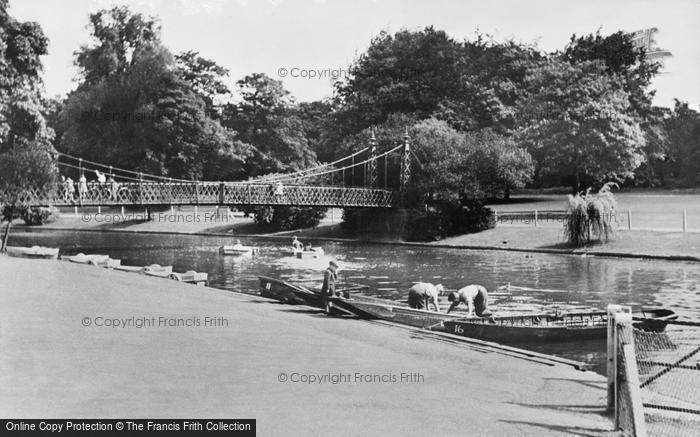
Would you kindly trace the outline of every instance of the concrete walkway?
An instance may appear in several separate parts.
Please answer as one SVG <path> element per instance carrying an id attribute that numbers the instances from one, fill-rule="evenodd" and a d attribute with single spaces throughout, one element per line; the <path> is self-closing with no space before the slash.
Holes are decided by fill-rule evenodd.
<path id="1" fill-rule="evenodd" d="M 410 330 L 381 326 L 357 320 L 328 318 L 309 308 L 287 306 L 256 297 L 177 283 L 172 281 L 63 262 L 0 258 L 0 417 L 32 418 L 188 418 L 256 418 L 259 436 L 283 435 L 450 436 L 612 435 L 610 419 L 603 415 L 605 400 L 604 377 L 590 372 L 580 372 L 565 366 L 548 366 L 456 344 L 449 344 L 412 335 Z M 132 326 L 116 328 L 101 326 L 108 319 L 123 319 Z M 169 325 L 175 318 L 198 326 L 157 326 L 162 319 Z M 292 382 L 311 376 L 327 379 L 322 383 Z M 136 327 L 138 320 L 155 320 L 154 326 Z"/>

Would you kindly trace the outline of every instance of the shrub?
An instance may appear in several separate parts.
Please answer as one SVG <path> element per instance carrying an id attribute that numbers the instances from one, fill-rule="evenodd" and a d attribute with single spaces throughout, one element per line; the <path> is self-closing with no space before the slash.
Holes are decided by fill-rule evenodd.
<path id="1" fill-rule="evenodd" d="M 585 194 L 569 195 L 569 203 L 567 211 L 567 219 L 564 225 L 564 233 L 568 244 L 573 247 L 581 247 L 589 244 L 595 239 L 602 242 L 606 242 L 615 237 L 614 217 L 617 206 L 614 196 L 611 191 L 611 187 L 618 185 L 613 183 L 606 183 L 597 193 L 593 194 L 588 190 Z"/>
<path id="2" fill-rule="evenodd" d="M 25 224 L 33 226 L 40 226 L 55 221 L 58 217 L 59 213 L 56 207 L 32 207 L 24 208 L 21 212 L 21 217 L 25 223 Z"/>
<path id="3" fill-rule="evenodd" d="M 326 214 L 328 208 L 312 207 L 266 206 L 248 207 L 245 212 L 254 214 L 256 223 L 271 230 L 290 230 L 317 226 Z"/>

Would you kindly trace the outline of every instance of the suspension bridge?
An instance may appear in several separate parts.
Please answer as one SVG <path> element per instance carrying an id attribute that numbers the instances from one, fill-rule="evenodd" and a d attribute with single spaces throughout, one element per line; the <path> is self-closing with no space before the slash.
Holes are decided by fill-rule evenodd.
<path id="1" fill-rule="evenodd" d="M 377 153 L 377 140 L 373 133 L 368 146 L 336 161 L 296 172 L 264 176 L 246 181 L 227 182 L 221 181 L 205 181 L 177 179 L 118 168 L 59 152 L 58 164 L 62 174 L 77 174 L 77 182 L 64 176 L 51 191 L 43 192 L 31 191 L 24 195 L 20 202 L 34 206 L 120 206 L 205 205 L 234 206 L 257 205 L 392 208 L 400 205 L 410 177 L 410 138 L 406 132 L 400 144 L 382 153 Z M 96 175 L 97 180 L 88 181 L 86 175 Z"/>

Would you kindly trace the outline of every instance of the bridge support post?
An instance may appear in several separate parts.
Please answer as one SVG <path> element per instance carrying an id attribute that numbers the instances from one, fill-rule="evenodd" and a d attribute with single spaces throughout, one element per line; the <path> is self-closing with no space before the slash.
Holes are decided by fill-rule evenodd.
<path id="1" fill-rule="evenodd" d="M 401 205 L 404 204 L 406 199 L 405 200 L 407 186 L 410 178 L 411 171 L 410 148 L 410 137 L 406 128 L 404 136 L 404 144 L 403 155 L 401 161 L 400 185 L 399 196 Z"/>
<path id="2" fill-rule="evenodd" d="M 377 140 L 373 129 L 372 134 L 370 141 L 370 159 L 369 164 L 368 179 L 365 184 L 370 188 L 376 188 L 377 182 L 377 171 L 376 152 L 376 148 Z"/>

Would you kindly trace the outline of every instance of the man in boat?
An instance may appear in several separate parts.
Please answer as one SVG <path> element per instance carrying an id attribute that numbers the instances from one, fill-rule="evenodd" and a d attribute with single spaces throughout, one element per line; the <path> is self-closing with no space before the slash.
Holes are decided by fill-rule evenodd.
<path id="1" fill-rule="evenodd" d="M 457 307 L 461 302 L 467 304 L 469 312 L 468 313 L 468 318 L 475 314 L 480 317 L 490 316 L 492 314 L 488 309 L 488 294 L 486 288 L 480 285 L 472 284 L 448 295 L 448 301 L 453 302 L 447 312 L 448 314 Z"/>
<path id="2" fill-rule="evenodd" d="M 336 289 L 337 275 L 338 264 L 335 261 L 331 260 L 328 267 L 324 273 L 324 277 L 323 284 L 321 289 L 321 293 L 322 305 L 325 311 L 328 313 L 330 309 L 328 305 L 328 299 L 337 295 Z"/>
<path id="3" fill-rule="evenodd" d="M 298 251 L 302 251 L 303 249 L 303 243 L 298 240 L 296 236 L 294 236 L 292 244 L 292 246 L 295 252 Z"/>
<path id="4" fill-rule="evenodd" d="M 436 311 L 440 312 L 438 301 L 438 296 L 443 292 L 444 288 L 442 284 L 434 285 L 430 283 L 424 283 L 420 282 L 415 284 L 409 289 L 408 296 L 408 301 L 409 307 L 416 309 L 424 309 L 428 310 L 431 302 L 434 306 Z"/>

